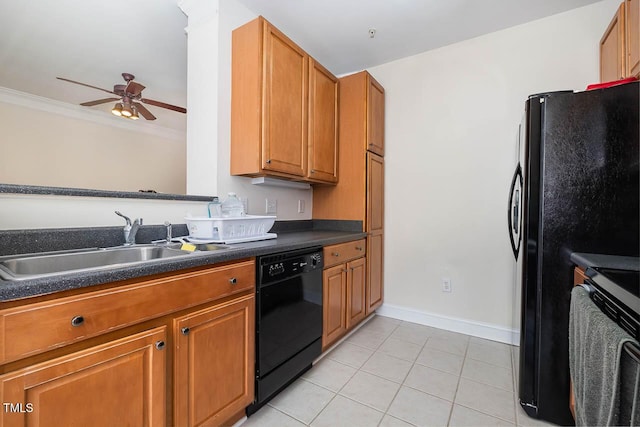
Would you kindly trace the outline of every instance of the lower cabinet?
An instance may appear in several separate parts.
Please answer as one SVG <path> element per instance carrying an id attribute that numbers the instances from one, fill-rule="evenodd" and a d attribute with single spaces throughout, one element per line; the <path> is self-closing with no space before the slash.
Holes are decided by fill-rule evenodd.
<path id="1" fill-rule="evenodd" d="M 365 240 L 324 247 L 325 266 L 329 266 L 323 271 L 323 329 L 322 346 L 324 351 L 340 338 L 350 329 L 364 319 L 367 313 L 366 282 Z"/>
<path id="2" fill-rule="evenodd" d="M 0 426 L 166 426 L 232 425 L 242 417 L 244 410 L 254 399 L 255 261 L 251 259 L 124 282 L 98 291 L 79 291 L 62 298 L 47 298 L 0 310 L 0 401 L 4 404 L 0 415 Z M 23 334 L 25 321 L 31 327 L 33 340 Z M 10 343 L 21 343 L 16 349 Z"/>
<path id="3" fill-rule="evenodd" d="M 383 276 L 383 263 L 384 258 L 383 251 L 384 246 L 383 241 L 383 232 L 376 232 L 371 234 L 367 238 L 367 275 L 366 298 L 366 313 L 367 315 L 373 312 L 382 305 L 384 295 Z"/>
<path id="4" fill-rule="evenodd" d="M 160 327 L 148 331 L 123 338 L 18 370 L 0 377 L 0 393 L 4 408 L 0 424 L 6 427 L 34 425 L 39 426 L 165 426 L 166 378 L 166 327 Z"/>
<path id="5" fill-rule="evenodd" d="M 174 320 L 175 352 L 174 391 L 174 424 L 182 426 L 219 425 L 248 406 L 254 400 L 254 351 L 255 311 L 253 294 L 178 318 Z"/>

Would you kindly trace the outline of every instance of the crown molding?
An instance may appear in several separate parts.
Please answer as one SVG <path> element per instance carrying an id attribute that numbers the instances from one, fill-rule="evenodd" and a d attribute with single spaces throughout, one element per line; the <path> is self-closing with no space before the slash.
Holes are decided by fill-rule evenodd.
<path id="1" fill-rule="evenodd" d="M 130 121 L 79 106 L 43 97 L 23 92 L 0 86 L 0 102 L 4 103 L 60 115 L 72 118 L 131 131 L 150 134 L 159 137 L 175 141 L 186 141 L 186 133 L 177 130 L 139 121 Z"/>

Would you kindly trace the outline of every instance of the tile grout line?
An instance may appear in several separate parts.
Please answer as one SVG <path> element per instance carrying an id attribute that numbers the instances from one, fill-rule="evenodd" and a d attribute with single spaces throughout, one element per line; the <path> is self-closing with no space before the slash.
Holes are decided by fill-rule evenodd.
<path id="1" fill-rule="evenodd" d="M 339 395 L 352 401 L 362 404 L 361 402 L 358 402 L 345 396 L 343 396 L 339 394 L 353 377 L 361 370 L 362 366 L 364 366 L 368 360 L 370 360 L 373 355 L 376 354 L 377 350 L 372 350 L 372 353 L 360 366 L 360 367 L 356 368 L 352 366 L 351 367 L 357 369 L 354 373 L 336 393 L 332 391 L 335 395 L 330 399 L 328 403 L 322 407 L 322 408 L 310 422 L 309 424 L 304 424 L 310 426 L 330 404 L 335 398 Z M 389 334 L 385 340 L 392 334 L 395 329 L 397 329 L 398 325 L 396 325 L 396 326 Z M 354 345 L 361 348 L 365 348 L 363 347 L 353 343 L 349 344 Z M 387 411 L 383 412 L 383 418 L 386 413 L 386 412 Z M 341 343 L 341 344 L 345 342 L 349 342 L 346 340 Z M 372 349 L 367 348 L 367 350 L 371 350 Z M 365 405 L 365 406 L 370 407 L 369 405 Z M 334 359 L 330 359 L 334 361 L 336 361 Z M 307 380 L 305 379 L 305 381 L 309 381 Z M 323 386 L 317 385 L 321 387 Z M 379 345 L 378 348 L 380 347 Z M 371 408 L 374 409 L 376 408 Z"/>

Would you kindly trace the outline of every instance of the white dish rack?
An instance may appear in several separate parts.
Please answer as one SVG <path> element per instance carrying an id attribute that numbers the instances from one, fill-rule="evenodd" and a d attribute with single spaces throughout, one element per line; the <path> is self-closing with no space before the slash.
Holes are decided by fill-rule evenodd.
<path id="1" fill-rule="evenodd" d="M 268 216 L 247 215 L 239 217 L 218 217 L 214 218 L 204 217 L 185 217 L 186 223 L 189 230 L 189 241 L 205 241 L 215 243 L 238 243 L 276 238 L 278 236 L 273 233 L 268 233 L 276 220 L 276 216 Z"/>

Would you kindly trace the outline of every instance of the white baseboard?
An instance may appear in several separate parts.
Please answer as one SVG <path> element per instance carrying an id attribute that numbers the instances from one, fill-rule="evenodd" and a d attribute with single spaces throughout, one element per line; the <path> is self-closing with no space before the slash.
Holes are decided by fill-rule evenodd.
<path id="1" fill-rule="evenodd" d="M 513 345 L 519 345 L 520 331 L 491 324 L 449 317 L 395 305 L 384 303 L 376 312 L 378 315 L 428 326 L 460 333 Z"/>

